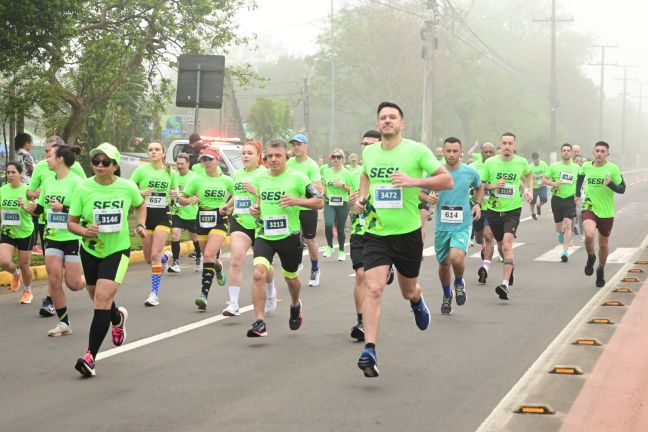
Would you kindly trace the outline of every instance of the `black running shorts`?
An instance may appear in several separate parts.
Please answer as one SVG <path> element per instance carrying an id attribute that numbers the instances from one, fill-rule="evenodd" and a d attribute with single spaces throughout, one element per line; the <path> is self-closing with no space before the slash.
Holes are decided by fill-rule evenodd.
<path id="1" fill-rule="evenodd" d="M 196 219 L 192 219 L 190 220 L 181 218 L 177 215 L 172 215 L 172 228 L 177 228 L 188 231 L 191 233 L 196 233 Z"/>
<path id="2" fill-rule="evenodd" d="M 363 264 L 366 271 L 376 267 L 386 265 L 388 266 L 393 264 L 398 272 L 403 276 L 409 278 L 414 278 L 418 277 L 422 260 L 423 243 L 421 233 L 421 228 L 409 233 L 396 235 L 380 236 L 368 233 L 364 233 L 364 249 Z"/>
<path id="3" fill-rule="evenodd" d="M 81 261 L 87 285 L 96 285 L 99 279 L 106 279 L 114 281 L 121 284 L 128 267 L 130 253 L 130 249 L 123 250 L 110 255 L 104 258 L 97 257 L 89 253 L 81 246 L 80 253 Z"/>
<path id="4" fill-rule="evenodd" d="M 255 229 L 249 229 L 244 227 L 240 225 L 234 217 L 230 217 L 229 219 L 230 225 L 230 233 L 239 232 L 240 232 L 248 236 L 252 242 L 253 246 L 254 245 L 255 239 Z"/>
<path id="5" fill-rule="evenodd" d="M 519 223 L 522 209 L 518 208 L 507 212 L 497 212 L 492 210 L 488 210 L 487 215 L 488 223 L 495 239 L 498 243 L 502 241 L 505 233 L 510 233 L 515 237 Z"/>
<path id="6" fill-rule="evenodd" d="M 291 273 L 296 273 L 302 261 L 303 249 L 301 238 L 299 233 L 295 233 L 285 238 L 278 240 L 269 240 L 261 238 L 257 238 L 254 245 L 254 258 L 261 257 L 265 258 L 271 265 L 276 252 L 279 257 L 282 269 L 286 272 Z"/>
<path id="7" fill-rule="evenodd" d="M 6 243 L 14 246 L 17 250 L 22 251 L 31 251 L 35 243 L 35 239 L 33 234 L 29 235 L 28 237 L 22 238 L 17 239 L 3 233 L 2 233 L 0 237 L 0 243 Z"/>
<path id="8" fill-rule="evenodd" d="M 576 206 L 575 202 L 574 197 L 563 198 L 553 195 L 551 201 L 551 206 L 555 223 L 561 223 L 565 219 L 573 219 L 576 215 Z"/>
<path id="9" fill-rule="evenodd" d="M 364 235 L 351 235 L 350 240 L 350 255 L 352 263 L 352 267 L 354 271 L 360 268 L 364 267 L 363 261 L 364 255 Z"/>
<path id="10" fill-rule="evenodd" d="M 169 229 L 172 225 L 171 220 L 171 214 L 168 208 L 147 208 L 147 215 L 145 224 L 146 230 L 153 231 L 159 226 L 168 227 Z"/>

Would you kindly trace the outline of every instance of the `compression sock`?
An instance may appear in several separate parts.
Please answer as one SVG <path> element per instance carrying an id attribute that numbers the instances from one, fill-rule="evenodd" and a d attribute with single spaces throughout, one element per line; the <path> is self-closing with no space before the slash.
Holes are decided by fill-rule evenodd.
<path id="1" fill-rule="evenodd" d="M 201 292 L 207 297 L 211 288 L 215 272 L 215 263 L 203 263 L 202 280 L 202 287 Z"/>
<path id="2" fill-rule="evenodd" d="M 444 297 L 448 298 L 453 296 L 452 291 L 450 285 L 446 285 L 448 286 L 442 286 L 443 292 Z"/>
<path id="3" fill-rule="evenodd" d="M 94 311 L 94 316 L 91 325 L 89 335 L 89 343 L 88 350 L 94 358 L 95 358 L 104 339 L 110 327 L 110 310 L 96 309 Z"/>
<path id="4" fill-rule="evenodd" d="M 163 267 L 161 264 L 151 264 L 151 286 L 152 292 L 156 295 L 158 295 L 162 275 Z"/>
<path id="5" fill-rule="evenodd" d="M 62 307 L 64 308 L 57 308 L 56 311 L 58 317 L 60 321 L 65 323 L 65 324 L 69 325 L 69 319 L 67 311 L 67 307 Z"/>
<path id="6" fill-rule="evenodd" d="M 195 252 L 196 252 L 196 258 L 200 258 L 201 256 L 201 251 L 200 244 L 198 241 L 194 241 L 193 243 Z"/>
<path id="7" fill-rule="evenodd" d="M 178 261 L 179 260 L 180 252 L 180 241 L 172 241 L 171 244 L 171 249 L 173 256 L 174 261 Z"/>
<path id="8" fill-rule="evenodd" d="M 314 272 L 319 270 L 319 261 L 317 260 L 311 260 L 311 272 Z"/>

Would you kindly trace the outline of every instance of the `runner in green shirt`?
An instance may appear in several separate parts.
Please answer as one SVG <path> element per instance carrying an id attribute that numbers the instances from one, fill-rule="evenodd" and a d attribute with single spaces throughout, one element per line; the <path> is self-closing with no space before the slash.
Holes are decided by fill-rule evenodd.
<path id="1" fill-rule="evenodd" d="M 515 154 L 516 144 L 516 137 L 512 132 L 502 134 L 500 141 L 500 154 L 489 159 L 484 163 L 482 180 L 485 184 L 485 190 L 489 192 L 487 218 L 503 260 L 503 282 L 494 289 L 501 300 L 507 300 L 514 281 L 513 240 L 515 238 L 521 215 L 523 198 L 530 203 L 533 186 L 533 178 L 527 161 Z M 525 187 L 523 197 L 519 191 L 522 183 Z"/>
<path id="2" fill-rule="evenodd" d="M 556 232 L 558 233 L 558 242 L 564 247 L 561 256 L 561 262 L 568 262 L 569 250 L 573 232 L 572 222 L 576 215 L 576 208 L 575 199 L 577 178 L 580 171 L 580 167 L 572 161 L 572 148 L 571 144 L 566 143 L 561 146 L 561 160 L 551 164 L 545 174 L 544 181 L 545 185 L 552 187 L 552 193 L 551 206 L 554 219 Z"/>
<path id="3" fill-rule="evenodd" d="M 267 335 L 267 327 L 264 319 L 267 291 L 265 285 L 274 255 L 278 254 L 281 262 L 282 272 L 288 287 L 291 300 L 290 306 L 289 327 L 292 331 L 299 329 L 303 320 L 300 296 L 301 283 L 298 277 L 298 271 L 302 258 L 302 244 L 300 236 L 300 208 L 304 208 L 317 210 L 323 208 L 323 198 L 321 192 L 306 175 L 287 166 L 287 144 L 281 140 L 271 140 L 266 145 L 266 156 L 269 166 L 268 173 L 256 177 L 254 184 L 256 195 L 256 204 L 250 208 L 250 214 L 259 220 L 254 247 L 254 265 L 252 289 L 252 297 L 256 319 L 247 333 L 247 337 L 262 337 Z"/>
<path id="4" fill-rule="evenodd" d="M 36 209 L 33 214 L 45 216 L 46 224 L 44 233 L 45 241 L 45 263 L 48 276 L 48 293 L 52 299 L 59 321 L 55 327 L 48 332 L 48 336 L 54 337 L 72 334 L 70 323 L 66 295 L 63 289 L 63 279 L 70 290 L 77 291 L 84 289 L 86 285 L 79 254 L 79 236 L 69 231 L 67 225 L 69 207 L 76 190 L 82 179 L 71 170 L 77 156 L 80 152 L 80 148 L 63 145 L 56 145 L 48 153 L 47 162 L 54 175 L 43 184 Z"/>
<path id="5" fill-rule="evenodd" d="M 581 186 L 584 186 L 585 197 L 582 201 L 582 214 L 585 236 L 585 245 L 588 257 L 584 272 L 589 276 L 593 274 L 596 257 L 594 250 L 594 239 L 595 233 L 598 229 L 599 264 L 596 270 L 596 287 L 603 287 L 605 283 L 604 267 L 607 261 L 609 250 L 608 244 L 613 225 L 615 212 L 614 199 L 614 193 L 625 194 L 626 185 L 618 166 L 607 161 L 609 154 L 609 144 L 603 141 L 595 143 L 594 152 L 594 160 L 590 162 L 585 162 L 581 168 L 576 187 L 576 196 L 580 198 L 581 194 Z"/>
<path id="6" fill-rule="evenodd" d="M 225 217 L 229 212 L 227 204 L 229 197 L 233 195 L 233 182 L 231 178 L 225 175 L 218 169 L 219 159 L 218 150 L 214 147 L 209 146 L 202 149 L 199 158 L 200 163 L 205 169 L 205 175 L 198 176 L 188 183 L 180 199 L 181 205 L 198 204 L 197 225 L 196 229 L 203 257 L 203 266 L 201 284 L 201 294 L 194 301 L 200 311 L 206 310 L 209 292 L 215 275 L 219 286 L 225 286 L 226 278 L 222 265 L 218 260 L 218 254 L 227 235 L 227 228 L 225 222 Z"/>
<path id="7" fill-rule="evenodd" d="M 405 125 L 401 108 L 392 102 L 382 102 L 377 109 L 377 121 L 382 141 L 366 147 L 363 152 L 363 170 L 359 195 L 354 210 L 359 213 L 363 213 L 369 204 L 375 210 L 366 227 L 364 238 L 364 267 L 368 293 L 363 306 L 363 315 L 366 345 L 358 361 L 358 367 L 363 370 L 366 377 L 378 376 L 375 346 L 380 316 L 381 299 L 392 262 L 400 275 L 398 279 L 402 296 L 410 301 L 418 329 L 425 330 L 429 324 L 429 311 L 423 299 L 421 286 L 417 283 L 422 258 L 423 242 L 421 234 L 421 223 L 418 206 L 420 189 L 440 190 L 452 188 L 452 178 L 445 168 L 436 160 L 430 149 L 422 144 L 402 137 L 401 132 Z M 425 173 L 431 173 L 430 177 L 424 177 Z"/>
<path id="8" fill-rule="evenodd" d="M 0 247 L 0 267 L 12 274 L 11 291 L 16 292 L 20 286 L 21 274 L 23 279 L 23 292 L 19 303 L 24 304 L 32 303 L 33 296 L 31 288 L 32 276 L 30 266 L 30 262 L 33 243 L 33 235 L 34 227 L 32 218 L 29 212 L 35 208 L 35 204 L 27 199 L 28 186 L 22 183 L 21 179 L 23 166 L 16 162 L 9 162 L 6 166 L 7 183 L 0 188 L 0 204 L 1 224 Z M 14 251 L 18 251 L 18 267 L 14 263 L 12 257 Z"/>
<path id="9" fill-rule="evenodd" d="M 344 167 L 344 151 L 338 148 L 332 152 L 331 157 L 333 164 L 332 168 L 324 172 L 323 182 L 325 190 L 325 204 L 324 208 L 325 228 L 325 233 L 327 246 L 323 254 L 324 257 L 330 257 L 333 252 L 333 227 L 335 226 L 337 231 L 338 245 L 339 249 L 338 254 L 338 261 L 346 261 L 346 255 L 344 250 L 346 222 L 349 212 L 349 193 L 352 183 L 350 172 Z"/>
<path id="10" fill-rule="evenodd" d="M 254 186 L 257 177 L 266 174 L 267 170 L 263 165 L 262 153 L 263 149 L 262 144 L 258 141 L 248 141 L 243 145 L 241 157 L 244 166 L 233 175 L 234 193 L 227 203 L 229 210 L 234 214 L 230 219 L 230 251 L 231 255 L 229 277 L 229 300 L 222 314 L 228 316 L 239 316 L 239 299 L 240 289 L 243 278 L 242 268 L 245 262 L 246 253 L 255 243 L 255 231 L 257 227 L 257 219 L 250 214 L 250 207 L 256 203 L 256 190 Z M 266 276 L 266 288 L 267 298 L 265 308 L 265 314 L 273 313 L 276 308 L 276 292 L 274 282 L 274 272 L 271 267 Z"/>
<path id="11" fill-rule="evenodd" d="M 318 214 L 317 210 L 303 208 L 300 213 L 300 223 L 303 240 L 307 246 L 311 263 L 311 270 L 308 286 L 318 286 L 320 282 L 319 251 L 316 240 Z M 323 193 L 323 189 L 320 170 L 316 162 L 308 156 L 308 150 L 309 142 L 307 137 L 302 134 L 295 134 L 289 142 L 292 146 L 291 150 L 294 156 L 289 159 L 287 163 L 288 167 L 295 169 L 304 173 L 317 188 Z"/>
<path id="12" fill-rule="evenodd" d="M 68 215 L 68 230 L 82 237 L 80 255 L 88 291 L 94 303 L 94 316 L 90 327 L 88 349 L 86 353 L 76 361 L 75 369 L 85 376 L 95 376 L 95 357 L 112 322 L 112 342 L 119 347 L 126 339 L 125 323 L 129 314 L 124 307 L 117 307 L 113 299 L 123 281 L 128 268 L 130 252 L 130 240 L 128 224 L 128 212 L 131 207 L 135 208 L 136 234 L 146 238 L 146 208 L 135 184 L 114 175 L 120 163 L 120 152 L 110 143 L 104 143 L 90 151 L 93 172 L 95 175 L 79 184 L 73 196 Z"/>
<path id="13" fill-rule="evenodd" d="M 533 199 L 529 204 L 533 220 L 537 220 L 537 215 L 541 215 L 541 206 L 546 203 L 548 198 L 547 195 L 547 188 L 544 183 L 544 179 L 548 166 L 545 162 L 540 160 L 538 153 L 534 152 L 532 155 L 532 161 L 529 165 L 529 168 L 533 176 Z"/>
<path id="14" fill-rule="evenodd" d="M 175 200 L 173 208 L 171 236 L 172 234 L 171 250 L 173 257 L 173 264 L 167 268 L 169 273 L 178 273 L 181 271 L 179 263 L 180 249 L 180 240 L 182 231 L 187 230 L 193 243 L 195 254 L 195 264 L 194 271 L 199 273 L 202 269 L 202 262 L 201 251 L 196 232 L 196 220 L 198 209 L 196 205 L 190 205 L 184 206 L 180 204 L 179 200 Z M 178 172 L 177 179 L 178 187 L 180 196 L 189 182 L 199 175 L 188 168 L 192 157 L 186 153 L 179 153 L 176 160 L 176 168 Z"/>
<path id="15" fill-rule="evenodd" d="M 150 162 L 137 167 L 131 176 L 131 181 L 137 185 L 147 208 L 147 218 L 145 223 L 148 234 L 142 243 L 145 260 L 151 267 L 151 290 L 145 301 L 145 305 L 151 307 L 159 305 L 159 292 L 164 266 L 173 257 L 171 252 L 163 253 L 165 245 L 171 231 L 171 219 L 170 206 L 177 197 L 178 193 L 177 178 L 177 172 L 173 171 L 165 162 L 165 148 L 160 142 L 154 141 L 147 146 L 147 152 Z"/>
<path id="16" fill-rule="evenodd" d="M 355 177 L 359 178 L 362 172 L 362 167 L 359 163 L 359 158 L 357 154 L 355 153 L 351 153 L 348 158 L 349 164 L 348 169 L 351 175 Z"/>

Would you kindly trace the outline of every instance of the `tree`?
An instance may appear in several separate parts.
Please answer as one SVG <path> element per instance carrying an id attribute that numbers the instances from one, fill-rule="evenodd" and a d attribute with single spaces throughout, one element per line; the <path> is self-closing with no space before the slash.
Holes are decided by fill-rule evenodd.
<path id="1" fill-rule="evenodd" d="M 259 98 L 250 110 L 250 114 L 248 118 L 248 129 L 251 136 L 248 138 L 255 138 L 259 139 L 263 142 L 273 139 L 279 138 L 288 139 L 293 125 L 293 118 L 289 101 L 285 99 L 271 99 Z"/>

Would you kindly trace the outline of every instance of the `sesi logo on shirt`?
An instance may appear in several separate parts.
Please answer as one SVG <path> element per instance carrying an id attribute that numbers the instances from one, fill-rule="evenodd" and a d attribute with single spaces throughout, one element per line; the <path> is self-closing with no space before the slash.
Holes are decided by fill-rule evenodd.
<path id="1" fill-rule="evenodd" d="M 280 191 L 274 191 L 272 192 L 262 192 L 261 195 L 261 200 L 266 201 L 279 201 L 285 193 L 286 192 Z"/>
<path id="2" fill-rule="evenodd" d="M 165 181 L 160 181 L 150 180 L 148 183 L 147 187 L 157 189 L 168 189 L 169 187 L 169 183 Z"/>
<path id="3" fill-rule="evenodd" d="M 60 203 L 63 203 L 65 198 L 64 196 L 60 195 L 46 195 L 45 200 L 48 201 L 56 201 Z"/>
<path id="4" fill-rule="evenodd" d="M 19 205 L 19 204 L 18 200 L 4 199 L 2 201 L 2 207 L 18 207 Z"/>
<path id="5" fill-rule="evenodd" d="M 113 201 L 95 201 L 92 208 L 95 209 L 102 209 L 119 208 L 123 208 L 125 204 L 126 203 L 122 200 L 117 200 Z"/>
<path id="6" fill-rule="evenodd" d="M 392 174 L 399 171 L 399 167 L 372 167 L 369 172 L 369 178 L 374 179 L 389 179 Z"/>
<path id="7" fill-rule="evenodd" d="M 495 175 L 498 180 L 503 179 L 507 181 L 511 181 L 512 182 L 516 181 L 517 177 L 517 174 L 515 173 L 507 173 L 499 172 Z"/>

